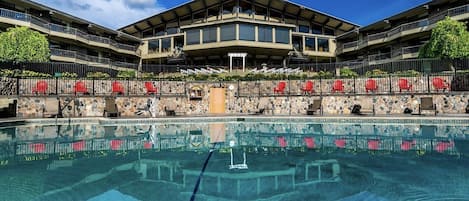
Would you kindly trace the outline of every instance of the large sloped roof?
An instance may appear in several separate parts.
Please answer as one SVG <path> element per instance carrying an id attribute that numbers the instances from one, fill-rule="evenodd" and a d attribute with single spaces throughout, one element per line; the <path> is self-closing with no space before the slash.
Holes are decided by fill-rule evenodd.
<path id="1" fill-rule="evenodd" d="M 261 6 L 268 7 L 275 10 L 295 16 L 300 16 L 314 22 L 345 31 L 349 31 L 359 26 L 351 22 L 345 20 L 295 3 L 285 0 L 250 0 L 253 2 Z M 143 30 L 169 22 L 181 17 L 190 15 L 191 13 L 195 13 L 206 8 L 220 4 L 225 0 L 193 0 L 188 2 L 141 20 L 118 29 L 119 30 L 129 34 L 134 34 Z"/>

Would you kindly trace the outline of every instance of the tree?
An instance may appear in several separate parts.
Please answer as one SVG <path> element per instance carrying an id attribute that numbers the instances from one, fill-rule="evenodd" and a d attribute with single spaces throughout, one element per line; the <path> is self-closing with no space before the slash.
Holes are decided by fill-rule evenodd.
<path id="1" fill-rule="evenodd" d="M 5 62 L 12 62 L 16 63 L 25 62 L 45 62 L 49 60 L 50 53 L 48 40 L 44 35 L 38 32 L 31 30 L 26 27 L 15 27 L 13 28 L 8 28 L 6 32 L 0 33 L 0 61 Z"/>
<path id="2" fill-rule="evenodd" d="M 419 57 L 424 58 L 456 59 L 459 58 L 469 58 L 469 33 L 467 30 L 466 25 L 462 22 L 457 21 L 447 17 L 443 20 L 438 22 L 436 26 L 432 31 L 431 37 L 429 42 L 424 45 L 419 51 Z"/>

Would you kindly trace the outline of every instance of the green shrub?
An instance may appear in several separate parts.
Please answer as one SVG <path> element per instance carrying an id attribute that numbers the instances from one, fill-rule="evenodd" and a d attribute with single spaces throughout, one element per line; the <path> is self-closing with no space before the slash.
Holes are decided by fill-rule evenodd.
<path id="1" fill-rule="evenodd" d="M 345 68 L 341 68 L 340 71 L 340 76 L 346 78 L 353 78 L 358 77 L 358 73 L 354 71 L 347 67 L 343 67 Z"/>
<path id="2" fill-rule="evenodd" d="M 158 75 L 155 75 L 155 74 L 151 72 L 150 73 L 144 72 L 146 73 L 142 73 L 141 76 L 142 79 L 153 79 L 158 78 Z"/>
<path id="3" fill-rule="evenodd" d="M 86 76 L 88 78 L 110 78 L 110 75 L 106 73 L 100 72 L 88 72 Z"/>
<path id="4" fill-rule="evenodd" d="M 78 74 L 77 73 L 63 72 L 62 74 L 61 72 L 61 77 L 66 78 L 77 78 L 78 76 Z"/>
<path id="5" fill-rule="evenodd" d="M 406 71 L 398 71 L 393 73 L 393 75 L 403 77 L 413 77 L 420 76 L 421 73 L 415 70 L 408 70 Z"/>
<path id="6" fill-rule="evenodd" d="M 365 75 L 367 76 L 365 77 L 383 77 L 388 75 L 389 74 L 385 71 L 383 71 L 379 69 L 374 69 L 370 71 L 367 71 Z"/>
<path id="7" fill-rule="evenodd" d="M 52 75 L 44 73 L 41 73 L 33 71 L 27 70 L 23 70 L 21 74 L 19 75 L 22 77 L 52 77 Z"/>
<path id="8" fill-rule="evenodd" d="M 315 75 L 311 76 L 315 79 L 320 79 L 318 78 L 324 79 L 328 79 L 333 78 L 333 74 L 331 72 L 325 71 L 321 71 L 319 72 Z"/>
<path id="9" fill-rule="evenodd" d="M 136 71 L 132 70 L 129 70 L 125 71 L 119 71 L 117 75 L 118 78 L 135 78 L 136 76 Z"/>
<path id="10" fill-rule="evenodd" d="M 0 72 L 0 77 L 14 77 L 15 75 L 15 70 L 5 69 L 1 69 Z"/>

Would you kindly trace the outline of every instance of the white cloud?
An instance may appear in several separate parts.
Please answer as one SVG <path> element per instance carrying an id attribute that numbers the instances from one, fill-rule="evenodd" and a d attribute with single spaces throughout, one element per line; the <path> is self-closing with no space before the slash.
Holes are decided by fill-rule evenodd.
<path id="1" fill-rule="evenodd" d="M 109 28 L 116 29 L 153 15 L 165 9 L 157 3 L 157 0 L 33 0 L 39 3 L 46 5 L 50 7 L 89 21 Z"/>

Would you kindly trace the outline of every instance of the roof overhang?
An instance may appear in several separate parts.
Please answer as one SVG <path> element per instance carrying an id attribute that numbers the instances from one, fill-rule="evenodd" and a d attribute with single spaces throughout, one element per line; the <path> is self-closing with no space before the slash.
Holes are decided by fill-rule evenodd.
<path id="1" fill-rule="evenodd" d="M 255 3 L 255 4 L 263 7 L 267 7 L 276 11 L 287 14 L 289 16 L 301 18 L 332 28 L 341 30 L 345 32 L 355 29 L 358 25 L 345 20 L 295 3 L 285 0 L 244 0 L 246 1 Z M 163 25 L 169 22 L 177 22 L 178 18 L 185 17 L 211 7 L 219 5 L 225 1 L 223 0 L 193 0 L 177 6 L 147 18 L 141 20 L 123 27 L 117 30 L 130 34 L 134 34 L 144 30 L 146 30 L 159 25 Z"/>

